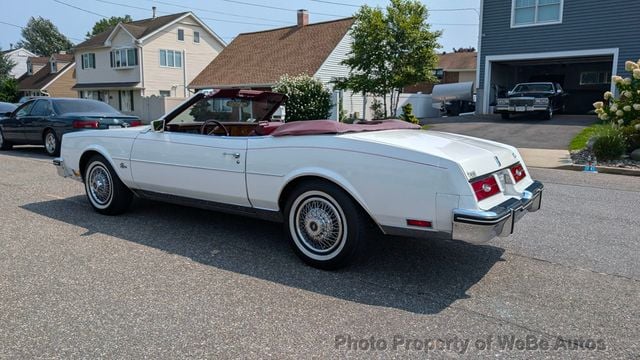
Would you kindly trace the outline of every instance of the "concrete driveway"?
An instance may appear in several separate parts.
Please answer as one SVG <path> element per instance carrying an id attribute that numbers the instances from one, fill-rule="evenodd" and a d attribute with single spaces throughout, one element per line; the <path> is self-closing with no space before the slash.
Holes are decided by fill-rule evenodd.
<path id="1" fill-rule="evenodd" d="M 512 145 L 518 148 L 545 149 L 561 149 L 566 150 L 571 139 L 585 127 L 590 125 L 597 121 L 596 116 L 586 115 L 557 115 L 551 120 L 542 120 L 535 116 L 514 116 L 509 120 L 502 120 L 499 115 L 474 115 L 468 116 L 427 119 L 423 122 L 431 126 L 430 130 L 455 133 L 488 139 Z"/>
<path id="2" fill-rule="evenodd" d="M 640 252 L 638 245 L 640 222 L 640 182 L 630 177 L 539 169 L 532 170 L 533 176 L 546 184 L 542 210 L 518 221 L 515 234 L 477 247 L 458 242 L 392 238 L 371 239 L 370 252 L 364 261 L 342 271 L 328 272 L 306 267 L 290 250 L 280 225 L 230 215 L 138 200 L 126 215 L 104 217 L 91 210 L 80 183 L 58 177 L 41 148 L 20 148 L 0 155 L 0 358 L 281 358 L 454 358 L 464 354 L 469 358 L 637 358 L 640 353 Z"/>

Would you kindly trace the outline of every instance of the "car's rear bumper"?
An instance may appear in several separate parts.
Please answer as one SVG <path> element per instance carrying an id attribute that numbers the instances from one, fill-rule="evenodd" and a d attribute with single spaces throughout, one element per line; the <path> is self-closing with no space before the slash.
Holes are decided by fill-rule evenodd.
<path id="1" fill-rule="evenodd" d="M 517 199 L 513 198 L 502 203 L 487 211 L 480 210 L 454 209 L 453 214 L 453 223 L 452 238 L 454 239 L 476 244 L 487 242 L 497 236 L 503 237 L 508 236 L 513 233 L 515 224 L 518 221 L 528 212 L 534 212 L 540 209 L 543 189 L 544 185 L 537 180 L 523 192 L 521 199 Z"/>
<path id="2" fill-rule="evenodd" d="M 549 107 L 548 105 L 529 105 L 523 106 L 501 105 L 497 105 L 494 109 L 494 113 L 512 113 L 535 112 L 540 112 L 547 111 Z"/>

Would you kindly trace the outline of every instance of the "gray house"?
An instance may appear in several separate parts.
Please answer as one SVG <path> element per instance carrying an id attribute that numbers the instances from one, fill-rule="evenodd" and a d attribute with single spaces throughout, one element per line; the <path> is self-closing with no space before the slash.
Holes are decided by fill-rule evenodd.
<path id="1" fill-rule="evenodd" d="M 496 96 L 512 88 L 516 83 L 532 81 L 557 81 L 570 94 L 567 112 L 581 114 L 593 109 L 591 104 L 601 98 L 603 92 L 612 89 L 611 75 L 630 76 L 625 72 L 624 63 L 627 59 L 637 61 L 640 57 L 640 42 L 638 36 L 640 32 L 640 1 L 616 0 L 603 1 L 599 0 L 481 0 L 481 15 L 477 80 L 477 108 L 479 113 L 490 113 Z"/>

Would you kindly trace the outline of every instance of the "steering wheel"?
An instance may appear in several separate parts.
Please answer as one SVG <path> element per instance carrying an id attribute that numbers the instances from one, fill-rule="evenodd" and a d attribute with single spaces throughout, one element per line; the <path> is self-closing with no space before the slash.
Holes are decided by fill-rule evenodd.
<path id="1" fill-rule="evenodd" d="M 230 134 L 227 128 L 220 122 L 216 120 L 206 120 L 202 125 L 200 129 L 200 133 L 204 135 L 212 135 L 217 128 L 217 127 L 221 127 L 224 131 L 226 136 L 230 136 Z M 217 126 L 207 133 L 205 133 L 206 129 L 209 124 L 213 124 Z"/>

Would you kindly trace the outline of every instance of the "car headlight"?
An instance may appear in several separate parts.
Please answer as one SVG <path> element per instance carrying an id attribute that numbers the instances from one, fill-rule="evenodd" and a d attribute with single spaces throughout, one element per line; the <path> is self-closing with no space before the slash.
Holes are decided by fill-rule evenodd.
<path id="1" fill-rule="evenodd" d="M 497 100 L 497 104 L 500 105 L 508 105 L 509 103 L 509 99 L 507 98 L 498 98 Z"/>
<path id="2" fill-rule="evenodd" d="M 549 99 L 547 98 L 536 98 L 535 100 L 535 104 L 547 104 L 549 103 Z"/>

